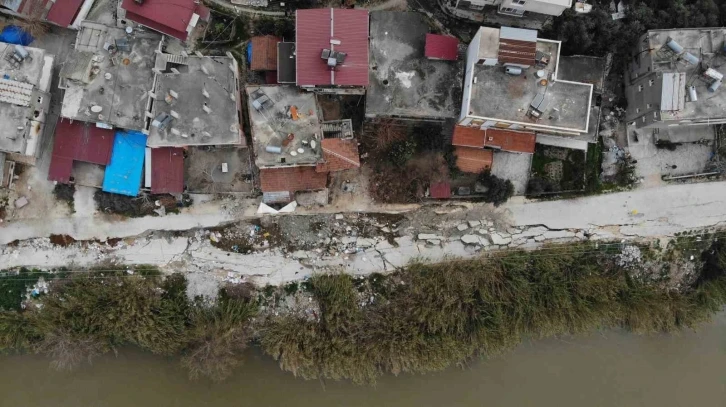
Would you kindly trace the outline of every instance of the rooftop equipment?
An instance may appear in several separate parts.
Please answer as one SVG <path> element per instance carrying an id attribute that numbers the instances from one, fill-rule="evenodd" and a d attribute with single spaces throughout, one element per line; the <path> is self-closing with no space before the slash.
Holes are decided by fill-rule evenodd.
<path id="1" fill-rule="evenodd" d="M 708 87 L 708 91 L 712 93 L 715 93 L 717 89 L 721 86 L 722 82 L 723 81 L 719 80 L 714 82 Z"/>
<path id="2" fill-rule="evenodd" d="M 721 81 L 723 78 L 723 74 L 717 71 L 712 68 L 708 68 L 704 73 L 705 76 L 712 79 L 716 81 Z"/>
<path id="3" fill-rule="evenodd" d="M 517 76 L 522 74 L 522 68 L 512 66 L 509 66 L 505 67 L 505 73 L 511 75 Z"/>
<path id="4" fill-rule="evenodd" d="M 343 63 L 347 57 L 346 53 L 336 51 L 328 49 L 323 49 L 321 53 L 321 59 L 325 60 L 328 66 L 332 68 Z"/>
<path id="5" fill-rule="evenodd" d="M 689 98 L 691 102 L 696 102 L 697 100 L 697 94 L 695 86 L 689 86 L 688 89 L 689 94 Z"/>
<path id="6" fill-rule="evenodd" d="M 676 54 L 681 54 L 684 50 L 684 48 L 674 40 L 673 39 L 669 37 L 666 42 L 665 45 L 670 49 Z"/>
<path id="7" fill-rule="evenodd" d="M 533 100 L 530 105 L 530 110 L 529 108 L 528 114 L 535 118 L 539 118 L 544 112 L 547 108 L 549 101 L 548 101 L 545 93 L 538 93 Z"/>
<path id="8" fill-rule="evenodd" d="M 688 52 L 685 52 L 682 56 L 681 54 L 682 59 L 686 60 L 689 64 L 693 65 L 697 65 L 700 61 L 699 58 Z"/>

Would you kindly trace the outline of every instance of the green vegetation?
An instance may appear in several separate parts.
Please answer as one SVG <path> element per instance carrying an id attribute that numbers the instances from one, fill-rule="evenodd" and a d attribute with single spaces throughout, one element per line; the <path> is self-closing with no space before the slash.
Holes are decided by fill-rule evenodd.
<path id="1" fill-rule="evenodd" d="M 506 202 L 514 193 L 514 187 L 512 182 L 498 177 L 492 174 L 488 169 L 478 175 L 477 182 L 487 189 L 483 196 L 484 201 L 492 204 L 497 207 Z"/>
<path id="2" fill-rule="evenodd" d="M 726 304 L 726 242 L 704 242 L 696 236 L 685 235 L 671 247 L 683 256 L 701 249 L 700 260 L 704 266 L 699 278 L 677 290 L 633 276 L 633 272 L 618 266 L 619 246 L 582 244 L 550 247 L 534 252 L 512 251 L 474 260 L 454 260 L 436 265 L 415 264 L 387 275 L 373 274 L 366 278 L 340 274 L 318 275 L 302 283 L 256 290 L 246 283 L 223 288 L 215 305 L 186 298 L 186 281 L 180 274 L 162 278 L 153 268 L 127 275 L 126 270 L 95 272 L 55 279 L 49 293 L 34 299 L 24 311 L 0 311 L 0 349 L 39 353 L 51 357 L 54 368 L 69 369 L 122 346 L 133 345 L 160 355 L 178 355 L 191 378 L 225 379 L 242 361 L 245 348 L 254 340 L 287 371 L 307 379 L 348 379 L 358 383 L 373 383 L 383 374 L 434 372 L 478 358 L 502 354 L 524 339 L 583 333 L 599 329 L 622 328 L 638 333 L 660 333 L 698 326 Z M 295 298 L 302 299 L 303 309 L 285 308 Z M 654 259 L 653 248 L 643 248 L 644 258 Z"/>

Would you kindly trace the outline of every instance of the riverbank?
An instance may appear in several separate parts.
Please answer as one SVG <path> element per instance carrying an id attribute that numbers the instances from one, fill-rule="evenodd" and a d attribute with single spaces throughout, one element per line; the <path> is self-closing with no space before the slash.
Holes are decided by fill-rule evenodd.
<path id="1" fill-rule="evenodd" d="M 726 245 L 716 242 L 705 248 L 693 273 L 681 273 L 679 282 L 655 272 L 654 263 L 671 261 L 696 247 L 690 240 L 678 250 L 655 251 L 646 246 L 636 247 L 640 257 L 651 261 L 647 269 L 634 263 L 634 246 L 584 244 L 556 246 L 531 252 L 509 251 L 471 260 L 454 260 L 436 265 L 414 264 L 396 272 L 356 278 L 345 274 L 315 275 L 307 281 L 257 290 L 247 283 L 224 286 L 215 304 L 204 298 L 190 298 L 185 279 L 179 274 L 162 278 L 155 269 L 119 269 L 77 274 L 61 271 L 43 277 L 49 283 L 47 293 L 29 294 L 24 310 L 0 313 L 0 348 L 47 355 L 57 369 L 71 369 L 121 347 L 132 345 L 156 354 L 177 356 L 192 378 L 207 377 L 221 381 L 242 363 L 245 347 L 257 343 L 264 352 L 277 360 L 281 368 L 305 379 L 348 379 L 358 383 L 373 383 L 383 374 L 435 372 L 481 357 L 488 358 L 508 351 L 525 339 L 587 333 L 602 329 L 621 328 L 637 333 L 671 332 L 698 326 L 720 310 L 726 300 L 726 280 L 723 261 Z M 3 284 L 32 280 L 33 271 L 5 277 Z"/>

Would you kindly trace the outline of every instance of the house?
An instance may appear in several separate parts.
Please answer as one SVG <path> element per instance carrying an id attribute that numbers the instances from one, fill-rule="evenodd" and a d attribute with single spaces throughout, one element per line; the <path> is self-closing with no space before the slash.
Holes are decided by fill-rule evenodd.
<path id="1" fill-rule="evenodd" d="M 74 120 L 94 123 L 103 128 L 116 128 L 141 131 L 145 130 L 147 121 L 146 113 L 150 103 L 148 95 L 154 84 L 154 68 L 156 53 L 160 48 L 161 36 L 155 33 L 143 33 L 139 31 L 128 32 L 122 29 L 84 21 L 76 38 L 75 49 L 60 70 L 59 88 L 65 89 L 61 109 L 61 117 Z"/>
<path id="2" fill-rule="evenodd" d="M 286 203 L 295 199 L 297 194 L 309 191 L 327 191 L 328 173 L 358 168 L 360 164 L 357 141 L 353 138 L 352 127 L 349 120 L 330 122 L 322 122 L 322 114 L 315 95 L 292 86 L 249 86 L 245 89 L 248 96 L 249 113 L 255 163 L 260 173 L 260 187 L 263 193 L 263 203 Z"/>
<path id="3" fill-rule="evenodd" d="M 430 27 L 424 14 L 413 12 L 374 11 L 370 13 L 370 23 L 371 27 L 369 85 L 366 95 L 365 112 L 367 118 L 387 118 L 438 121 L 457 118 L 459 112 L 459 101 L 461 96 L 464 67 L 463 61 L 457 61 L 458 49 L 458 41 L 454 38 L 429 33 Z"/>
<path id="4" fill-rule="evenodd" d="M 569 143 L 586 149 L 587 142 L 594 142 L 596 130 L 596 120 L 591 120 L 591 116 L 596 115 L 591 107 L 593 88 L 592 84 L 561 79 L 558 72 L 561 42 L 537 38 L 537 31 L 504 27 L 499 29 L 482 26 L 474 37 L 467 50 L 462 109 L 458 121 L 458 126 L 478 128 L 482 130 L 498 129 L 534 133 L 538 140 L 540 134 L 553 136 L 542 140 L 563 139 L 562 143 Z"/>
<path id="5" fill-rule="evenodd" d="M 19 161 L 34 165 L 38 155 L 51 99 L 50 88 L 55 57 L 40 49 L 5 43 L 0 43 L 0 93 L 0 153 L 2 160 Z"/>
<path id="6" fill-rule="evenodd" d="M 2 0 L 0 3 L 0 13 L 7 14 L 23 18 L 36 18 L 61 27 L 78 29 L 79 25 L 87 16 L 95 0 Z"/>
<path id="7" fill-rule="evenodd" d="M 68 119 L 60 118 L 56 124 L 53 147 L 48 176 L 48 180 L 68 184 L 76 181 L 74 174 L 74 164 L 79 163 L 87 163 L 103 167 L 107 166 L 111 160 L 115 135 L 113 130 L 101 128 L 91 124 L 78 121 L 72 121 Z M 102 181 L 103 175 L 91 185 L 81 182 L 87 186 L 99 187 Z"/>
<path id="8" fill-rule="evenodd" d="M 457 159 L 456 164 L 459 169 L 464 172 L 477 173 L 487 169 L 491 169 L 494 161 L 494 151 L 514 153 L 534 154 L 535 150 L 535 133 L 531 131 L 518 131 L 494 128 L 484 128 L 470 127 L 457 125 L 454 130 L 452 141 Z"/>
<path id="9" fill-rule="evenodd" d="M 331 8 L 329 9 L 301 9 L 296 11 L 296 39 L 295 44 L 296 84 L 308 90 L 331 93 L 363 94 L 368 83 L 369 51 L 369 15 L 368 10 Z"/>
<path id="10" fill-rule="evenodd" d="M 185 42 L 201 21 L 208 22 L 210 18 L 210 10 L 199 1 L 195 0 L 123 0 L 119 9 L 119 18 L 122 24 L 130 26 L 127 20 L 144 26 L 156 31 Z"/>
<path id="11" fill-rule="evenodd" d="M 572 8 L 572 0 L 455 0 L 456 8 L 466 9 L 476 11 L 484 10 L 485 7 L 497 7 L 500 14 L 517 17 L 521 17 L 528 13 L 535 13 L 554 16 L 559 16 L 567 9 Z"/>
<path id="12" fill-rule="evenodd" d="M 264 36 L 255 36 L 250 41 L 251 52 L 250 65 L 250 69 L 253 71 L 277 71 L 278 57 L 277 53 L 278 45 L 281 41 L 280 38 L 270 35 Z"/>
<path id="13" fill-rule="evenodd" d="M 652 30 L 640 37 L 631 54 L 632 58 L 627 72 L 625 93 L 628 103 L 626 118 L 629 124 L 638 128 L 659 128 L 661 133 L 681 129 L 692 126 L 710 126 L 716 124 L 726 123 L 726 93 L 720 87 L 722 83 L 725 69 L 721 68 L 726 61 L 723 51 L 726 44 L 726 28 Z"/>
<path id="14" fill-rule="evenodd" d="M 238 80 L 238 69 L 236 60 L 228 56 L 221 57 L 172 55 L 158 52 L 153 69 L 154 83 L 146 116 L 151 124 L 145 129 L 148 133 L 148 147 L 212 146 L 231 145 L 243 146 L 246 144 L 242 133 L 240 113 L 241 105 Z"/>

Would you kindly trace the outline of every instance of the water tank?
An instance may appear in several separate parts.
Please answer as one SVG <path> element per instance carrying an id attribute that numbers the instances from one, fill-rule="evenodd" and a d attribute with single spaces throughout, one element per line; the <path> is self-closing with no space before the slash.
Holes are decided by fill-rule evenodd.
<path id="1" fill-rule="evenodd" d="M 697 94 L 695 86 L 689 86 L 688 88 L 689 98 L 691 102 L 696 102 L 697 100 Z"/>
<path id="2" fill-rule="evenodd" d="M 265 147 L 265 151 L 269 153 L 277 154 L 281 154 L 282 152 L 282 148 L 279 146 L 275 146 L 269 145 Z"/>
<path id="3" fill-rule="evenodd" d="M 538 70 L 536 73 L 537 78 L 543 78 L 545 75 L 545 71 L 543 70 Z"/>
<path id="4" fill-rule="evenodd" d="M 671 49 L 674 53 L 679 54 L 683 53 L 684 48 L 679 44 L 669 37 L 666 42 L 666 46 Z"/>
<path id="5" fill-rule="evenodd" d="M 682 55 L 682 58 L 692 65 L 696 65 L 700 62 L 699 58 L 688 52 L 687 52 Z"/>
<path id="6" fill-rule="evenodd" d="M 27 58 L 29 56 L 29 52 L 21 45 L 16 44 L 15 47 L 15 52 L 23 59 Z"/>
<path id="7" fill-rule="evenodd" d="M 518 67 L 508 66 L 505 69 L 505 73 L 511 75 L 515 75 L 515 76 L 523 74 L 522 73 L 522 69 Z"/>
<path id="8" fill-rule="evenodd" d="M 708 88 L 709 92 L 713 93 L 721 86 L 722 82 L 723 81 L 714 81 Z"/>

